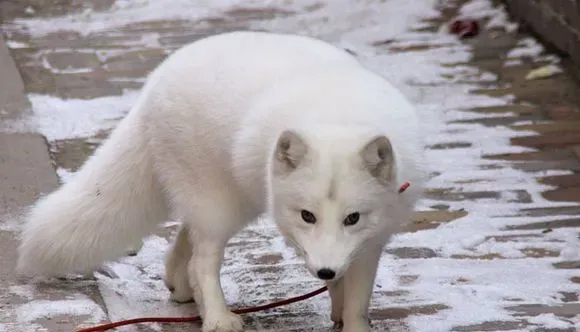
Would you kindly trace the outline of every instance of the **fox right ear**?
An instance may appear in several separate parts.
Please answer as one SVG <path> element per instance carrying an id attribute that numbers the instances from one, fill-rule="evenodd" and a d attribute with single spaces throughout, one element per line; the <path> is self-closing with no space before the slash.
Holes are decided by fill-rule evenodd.
<path id="1" fill-rule="evenodd" d="M 274 155 L 274 161 L 275 165 L 274 168 L 276 172 L 287 173 L 296 169 L 304 159 L 308 150 L 308 146 L 303 139 L 297 132 L 290 130 L 286 130 L 280 135 L 276 144 L 276 147 Z"/>
<path id="2" fill-rule="evenodd" d="M 366 168 L 371 174 L 382 182 L 387 183 L 393 178 L 394 158 L 392 146 L 388 138 L 382 135 L 376 137 L 367 143 L 363 148 L 360 154 Z"/>

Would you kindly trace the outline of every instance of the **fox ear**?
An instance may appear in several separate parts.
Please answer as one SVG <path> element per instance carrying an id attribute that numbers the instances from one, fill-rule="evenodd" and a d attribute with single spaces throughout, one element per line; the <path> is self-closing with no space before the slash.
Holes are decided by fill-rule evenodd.
<path id="1" fill-rule="evenodd" d="M 378 136 L 374 138 L 363 147 L 360 153 L 364 166 L 371 174 L 385 184 L 390 181 L 393 175 L 394 161 L 394 157 L 392 147 L 389 139 L 385 136 Z"/>
<path id="2" fill-rule="evenodd" d="M 308 151 L 308 147 L 304 140 L 297 132 L 290 130 L 285 130 L 279 137 L 276 146 L 274 155 L 275 171 L 282 173 L 287 173 L 296 169 L 304 159 Z"/>

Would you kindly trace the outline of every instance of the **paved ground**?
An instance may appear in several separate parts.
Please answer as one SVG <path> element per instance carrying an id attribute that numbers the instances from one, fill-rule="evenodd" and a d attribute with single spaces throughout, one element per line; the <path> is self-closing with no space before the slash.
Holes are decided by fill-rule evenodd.
<path id="1" fill-rule="evenodd" d="M 148 238 L 139 254 L 108 265 L 107 273 L 97 275 L 96 280 L 51 280 L 29 285 L 12 275 L 18 212 L 38 196 L 53 189 L 57 182 L 50 158 L 63 181 L 76 170 L 129 108 L 147 73 L 177 47 L 206 35 L 236 29 L 256 29 L 298 32 L 318 36 L 348 48 L 399 85 L 426 115 L 435 114 L 444 124 L 429 138 L 428 156 L 433 168 L 433 181 L 410 226 L 387 247 L 376 286 L 372 314 L 376 331 L 544 331 L 575 331 L 580 329 L 580 173 L 580 85 L 564 73 L 540 80 L 525 80 L 529 71 L 547 64 L 561 62 L 506 19 L 504 10 L 489 0 L 433 0 L 409 5 L 406 0 L 317 2 L 283 1 L 264 7 L 245 1 L 206 10 L 209 4 L 193 9 L 191 3 L 180 1 L 158 7 L 147 1 L 101 1 L 97 7 L 89 1 L 65 0 L 45 2 L 28 0 L 0 2 L 3 34 L 24 84 L 27 100 L 9 58 L 0 52 L 0 99 L 4 132 L 0 137 L 1 236 L 0 285 L 9 291 L 0 296 L 0 331 L 70 331 L 77 326 L 144 315 L 188 315 L 195 312 L 195 305 L 171 305 L 160 279 L 163 272 L 161 259 L 174 223 L 165 225 L 158 236 Z M 318 286 L 268 223 L 258 223 L 235 238 L 229 246 L 223 275 L 227 299 L 235 307 L 298 294 Z M 328 331 L 328 297 L 324 295 L 307 302 L 247 317 L 248 328 L 261 331 Z M 447 33 L 450 20 L 463 16 L 475 17 L 483 24 L 480 35 L 463 41 Z M 34 125 L 35 131 L 47 137 L 48 150 L 41 135 L 9 133 L 26 125 Z M 191 326 L 163 326 L 163 331 L 191 330 Z M 30 100 L 34 111 L 27 111 Z"/>

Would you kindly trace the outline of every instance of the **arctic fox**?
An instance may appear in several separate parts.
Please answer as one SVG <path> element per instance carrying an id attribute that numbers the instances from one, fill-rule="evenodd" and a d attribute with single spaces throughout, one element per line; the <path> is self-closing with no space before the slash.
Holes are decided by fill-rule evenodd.
<path id="1" fill-rule="evenodd" d="M 243 331 L 242 319 L 227 308 L 220 282 L 220 270 L 227 241 L 248 223 L 265 213 L 275 221 L 288 243 L 301 255 L 312 274 L 328 283 L 332 305 L 331 320 L 343 325 L 344 332 L 369 331 L 368 310 L 378 263 L 384 246 L 409 218 L 415 203 L 421 194 L 423 146 L 414 109 L 402 94 L 382 77 L 366 68 L 348 52 L 317 39 L 290 34 L 238 31 L 207 37 L 183 47 L 170 56 L 151 73 L 136 104 L 103 144 L 70 181 L 36 203 L 27 217 L 19 250 L 18 270 L 31 275 L 50 275 L 89 271 L 102 263 L 123 256 L 127 247 L 154 232 L 158 224 L 173 215 L 183 222 L 167 258 L 165 281 L 175 301 L 195 300 L 200 308 L 204 332 Z M 400 195 L 397 189 L 409 180 L 411 189 Z"/>

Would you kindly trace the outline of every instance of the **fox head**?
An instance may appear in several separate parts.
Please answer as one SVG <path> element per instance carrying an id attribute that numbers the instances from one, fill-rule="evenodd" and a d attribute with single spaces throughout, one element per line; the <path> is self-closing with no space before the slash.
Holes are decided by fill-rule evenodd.
<path id="1" fill-rule="evenodd" d="M 402 221 L 397 219 L 398 185 L 396 181 L 396 160 L 390 140 L 385 135 L 369 132 L 366 128 L 342 127 L 325 130 L 317 129 L 316 133 L 287 130 L 279 135 L 270 158 L 269 171 L 270 211 L 287 243 L 296 249 L 299 255 L 303 256 L 310 272 L 320 279 L 331 280 L 340 278 L 358 254 L 378 239 L 384 241 Z"/>

